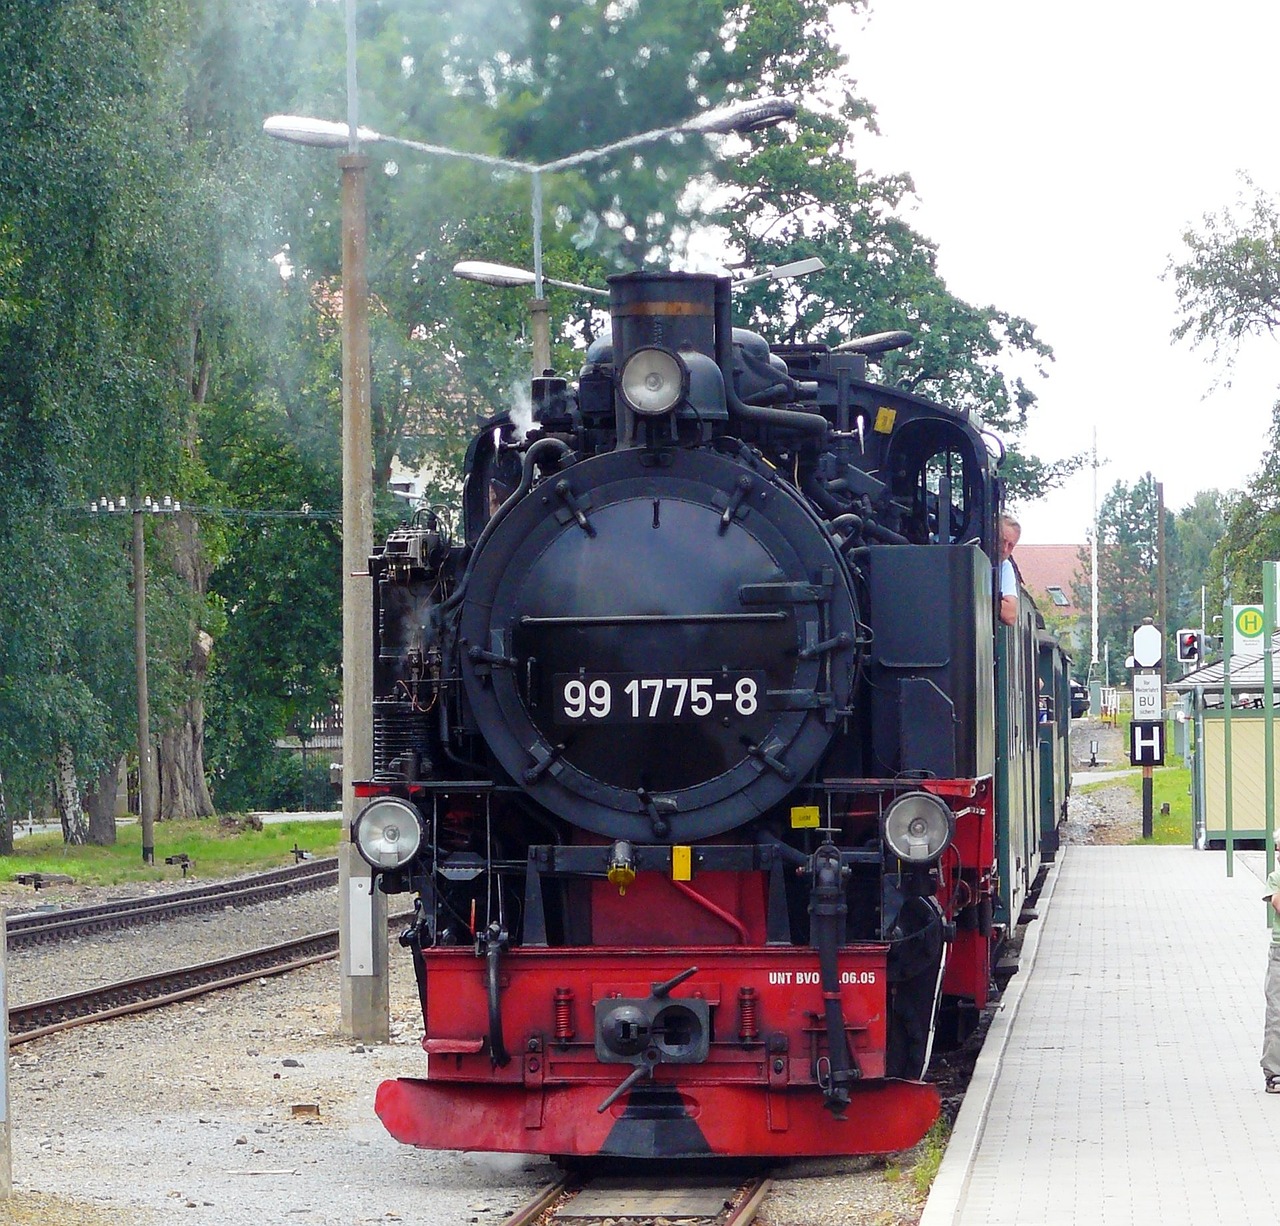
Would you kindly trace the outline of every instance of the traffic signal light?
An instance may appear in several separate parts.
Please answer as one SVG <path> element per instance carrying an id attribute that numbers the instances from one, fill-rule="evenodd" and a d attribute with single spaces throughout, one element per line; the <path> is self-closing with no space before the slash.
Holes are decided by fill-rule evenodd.
<path id="1" fill-rule="evenodd" d="M 1196 629 L 1180 629 L 1177 633 L 1177 660 L 1182 663 L 1196 665 L 1201 662 L 1203 654 L 1203 632 Z"/>

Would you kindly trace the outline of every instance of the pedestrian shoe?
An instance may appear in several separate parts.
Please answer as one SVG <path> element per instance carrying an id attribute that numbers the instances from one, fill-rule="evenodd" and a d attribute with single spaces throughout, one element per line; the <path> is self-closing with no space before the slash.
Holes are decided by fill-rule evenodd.
<path id="1" fill-rule="evenodd" d="M 1275 1075 L 1267 1075 L 1265 1079 L 1265 1091 L 1270 1094 L 1280 1094 L 1280 1074 Z"/>

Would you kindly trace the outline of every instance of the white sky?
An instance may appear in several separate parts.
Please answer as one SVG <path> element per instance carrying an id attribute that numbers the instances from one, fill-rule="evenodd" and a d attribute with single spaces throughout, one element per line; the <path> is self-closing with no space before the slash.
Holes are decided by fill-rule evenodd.
<path id="1" fill-rule="evenodd" d="M 1039 397 L 1026 443 L 1046 460 L 1090 448 L 1097 429 L 1099 502 L 1118 480 L 1131 483 L 1148 471 L 1163 484 L 1166 507 L 1180 510 L 1202 489 L 1239 489 L 1259 466 L 1280 381 L 1280 340 L 1250 340 L 1241 351 L 1231 388 L 1216 387 L 1209 351 L 1169 340 L 1177 318 L 1172 283 L 1160 279 L 1186 228 L 1236 200 L 1242 169 L 1262 188 L 1280 190 L 1280 106 L 1274 62 L 1280 43 L 1280 5 L 1268 0 L 1072 0 L 872 0 L 873 12 L 847 21 L 841 30 L 859 92 L 877 108 L 882 137 L 862 143 L 861 163 L 878 171 L 909 171 L 920 197 L 908 220 L 940 247 L 939 267 L 953 293 L 977 305 L 991 304 L 1031 320 L 1056 353 L 1047 379 L 1032 383 Z M 1082 542 L 1092 517 L 1094 475 L 1089 469 L 1041 504 L 1018 506 L 1026 543 Z"/>

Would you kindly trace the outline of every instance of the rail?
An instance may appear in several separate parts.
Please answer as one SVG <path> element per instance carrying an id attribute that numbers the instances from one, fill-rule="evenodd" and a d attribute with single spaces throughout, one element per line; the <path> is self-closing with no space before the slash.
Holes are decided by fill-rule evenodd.
<path id="1" fill-rule="evenodd" d="M 207 962 L 154 973 L 24 1005 L 9 1008 L 10 1047 L 71 1028 L 157 1008 L 268 976 L 287 973 L 337 956 L 339 936 L 337 928 Z M 413 916 L 406 911 L 388 918 L 388 926 L 401 924 Z"/>
<path id="2" fill-rule="evenodd" d="M 177 917 L 219 911 L 228 906 L 246 906 L 336 884 L 338 877 L 337 858 L 311 861 L 242 878 L 164 894 L 52 911 L 34 911 L 8 915 L 6 927 L 9 950 L 13 950 Z"/>
<path id="3" fill-rule="evenodd" d="M 695 1220 L 717 1226 L 747 1226 L 754 1221 L 773 1180 L 757 1169 L 741 1175 L 700 1178 L 693 1174 L 681 1175 L 679 1165 L 658 1177 L 616 1178 L 572 1172 L 538 1189 L 528 1201 L 502 1222 L 504 1226 L 548 1226 L 572 1222 L 573 1226 L 611 1226 L 616 1221 L 658 1222 Z"/>

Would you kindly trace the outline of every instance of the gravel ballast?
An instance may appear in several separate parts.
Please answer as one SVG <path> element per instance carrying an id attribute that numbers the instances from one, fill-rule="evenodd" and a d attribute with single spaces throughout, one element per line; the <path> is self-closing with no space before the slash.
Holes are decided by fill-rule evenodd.
<path id="1" fill-rule="evenodd" d="M 391 1141 L 372 1110 L 376 1086 L 387 1077 L 422 1075 L 421 1017 L 408 955 L 390 938 L 390 1043 L 365 1046 L 342 1035 L 337 960 L 158 1010 L 21 1044 L 9 1057 L 14 1197 L 0 1203 L 0 1223 L 81 1226 L 182 1222 L 251 1226 L 302 1223 L 330 1226 L 393 1222 L 440 1226 L 498 1223 L 556 1172 L 546 1159 L 417 1151 Z M 205 961 L 337 926 L 337 894 L 333 889 L 8 955 L 9 1003 L 25 1003 L 155 970 Z M 915 1154 L 888 1161 L 861 1159 L 797 1163 L 781 1171 L 758 1219 L 765 1226 L 821 1226 L 842 1222 L 902 1226 L 918 1221 L 923 1202 L 906 1176 Z M 1130 791 L 1108 788 L 1072 798 L 1069 842 L 1127 841 L 1139 818 Z M 1080 720 L 1073 734 L 1079 771 L 1079 745 L 1101 736 L 1107 745 L 1100 766 L 1123 766 L 1114 732 Z M 38 903 L 76 905 L 93 892 L 63 887 L 42 893 Z M 10 886 L 1 897 L 7 906 L 32 905 L 32 894 Z"/>
<path id="2" fill-rule="evenodd" d="M 328 1225 L 408 1220 L 438 1226 L 496 1221 L 524 1200 L 551 1169 L 545 1161 L 431 1154 L 398 1145 L 387 1136 L 372 1111 L 373 1094 L 382 1078 L 422 1073 L 421 1022 L 408 956 L 391 940 L 391 1042 L 367 1047 L 342 1036 L 336 960 L 144 1014 L 36 1040 L 16 1048 L 9 1061 L 15 1197 L 0 1222 L 215 1222 L 235 1226 L 295 1221 Z M 336 926 L 337 893 L 333 888 L 244 908 L 11 954 L 8 966 L 11 1000 L 22 1002 L 249 949 Z"/>

